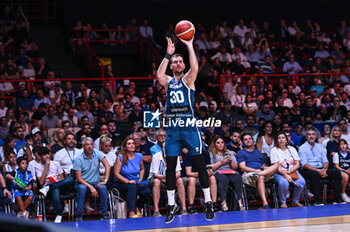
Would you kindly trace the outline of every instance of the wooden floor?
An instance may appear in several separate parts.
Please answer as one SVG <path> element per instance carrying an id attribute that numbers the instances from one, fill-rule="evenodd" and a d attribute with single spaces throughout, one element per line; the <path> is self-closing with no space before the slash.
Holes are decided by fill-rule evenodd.
<path id="1" fill-rule="evenodd" d="M 211 222 L 206 221 L 203 214 L 176 216 L 175 220 L 169 224 L 165 224 L 164 217 L 148 217 L 133 219 L 122 219 L 98 221 L 88 221 L 76 223 L 74 222 L 63 223 L 62 226 L 81 231 L 131 231 L 138 232 L 142 231 L 151 232 L 194 232 L 217 231 L 267 231 L 271 232 L 304 231 L 315 231 L 319 232 L 328 231 L 350 231 L 350 204 L 344 204 L 342 205 L 336 205 L 316 206 L 295 208 L 279 209 L 239 211 L 222 213 L 217 213 L 215 219 Z"/>

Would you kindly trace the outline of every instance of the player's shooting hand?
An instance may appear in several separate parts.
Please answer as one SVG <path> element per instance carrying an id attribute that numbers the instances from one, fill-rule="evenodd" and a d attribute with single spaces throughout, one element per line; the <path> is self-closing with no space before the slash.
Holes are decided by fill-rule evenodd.
<path id="1" fill-rule="evenodd" d="M 181 43 L 182 42 L 188 47 L 193 46 L 193 44 L 194 36 L 193 38 L 189 40 L 186 40 L 180 39 Z"/>
<path id="2" fill-rule="evenodd" d="M 171 55 L 174 54 L 175 50 L 175 46 L 171 39 L 172 38 L 166 37 L 168 43 L 167 46 L 167 53 Z"/>

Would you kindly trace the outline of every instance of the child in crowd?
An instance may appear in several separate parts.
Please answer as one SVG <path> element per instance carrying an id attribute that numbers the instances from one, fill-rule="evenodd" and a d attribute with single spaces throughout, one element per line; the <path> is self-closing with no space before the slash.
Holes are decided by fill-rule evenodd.
<path id="1" fill-rule="evenodd" d="M 5 162 L 6 162 L 3 167 L 3 173 L 8 173 L 13 171 L 19 167 L 16 164 L 16 155 L 13 151 L 9 152 L 11 153 L 5 154 Z"/>
<path id="2" fill-rule="evenodd" d="M 342 186 L 341 193 L 341 199 L 347 203 L 350 203 L 350 199 L 348 195 L 347 195 L 345 191 L 349 181 L 350 169 L 350 154 L 348 150 L 348 144 L 346 140 L 344 139 L 340 139 L 339 144 L 340 149 L 339 152 L 335 153 L 333 157 L 333 162 L 335 165 L 336 169 L 338 169 L 341 173 L 342 180 L 341 184 Z"/>
<path id="3" fill-rule="evenodd" d="M 12 181 L 12 191 L 13 201 L 17 201 L 16 202 L 20 210 L 17 216 L 23 218 L 27 218 L 29 217 L 29 213 L 26 209 L 29 207 L 32 202 L 34 194 L 33 195 L 32 186 L 32 175 L 27 169 L 27 160 L 24 159 L 24 157 L 19 157 L 17 161 L 18 168 L 6 175 L 6 178 Z"/>
<path id="4" fill-rule="evenodd" d="M 26 157 L 26 153 L 27 149 L 31 149 L 29 150 L 32 152 L 33 146 L 33 139 L 31 134 L 25 136 L 25 147 L 23 147 L 18 151 L 17 156 L 17 157 L 21 157 L 22 156 Z M 32 154 L 34 153 L 32 153 L 30 153 Z"/>

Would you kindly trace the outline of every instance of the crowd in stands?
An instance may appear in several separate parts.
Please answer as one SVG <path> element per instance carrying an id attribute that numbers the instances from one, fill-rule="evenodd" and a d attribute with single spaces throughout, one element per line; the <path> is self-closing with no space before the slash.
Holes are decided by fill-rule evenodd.
<path id="1" fill-rule="evenodd" d="M 252 21 L 248 28 L 241 19 L 238 24 L 232 28 L 225 22 L 206 33 L 201 24 L 196 25 L 195 49 L 200 65 L 200 74 L 196 99 L 197 116 L 201 119 L 212 117 L 222 120 L 221 128 L 208 127 L 201 130 L 206 149 L 204 155 L 210 182 L 211 196 L 216 211 L 246 210 L 242 200 L 243 184 L 257 189 L 264 210 L 269 208 L 268 196 L 265 190 L 265 182 L 273 181 L 277 183 L 280 208 L 288 207 L 290 194 L 292 206 L 301 207 L 300 199 L 304 187 L 308 186 L 315 205 L 323 205 L 320 193 L 321 180 L 326 179 L 333 182 L 332 202 L 337 203 L 350 203 L 350 199 L 346 193 L 350 172 L 350 155 L 348 149 L 350 142 L 350 83 L 347 75 L 317 75 L 324 72 L 349 72 L 350 29 L 344 20 L 334 34 L 325 33 L 317 22 L 307 21 L 305 26 L 299 26 L 295 20 L 288 27 L 283 19 L 277 30 L 273 30 L 266 21 L 260 28 Z M 12 202 L 18 216 L 28 219 L 34 197 L 38 195 L 51 199 L 56 222 L 61 222 L 63 213 L 68 211 L 67 201 L 60 202 L 60 195 L 67 191 L 76 191 L 76 221 L 82 221 L 84 212 L 93 211 L 91 198 L 99 198 L 100 212 L 103 219 L 109 218 L 107 194 L 111 188 L 116 188 L 127 201 L 130 218 L 142 217 L 141 210 L 145 204 L 153 200 L 154 216 L 160 216 L 161 200 L 164 196 L 166 165 L 164 157 L 164 143 L 166 130 L 147 129 L 142 127 L 144 111 L 159 109 L 163 114 L 166 109 L 166 92 L 157 81 L 143 88 L 132 81 L 125 85 L 106 81 L 102 87 L 97 89 L 84 82 L 76 89 L 70 81 L 62 83 L 42 57 L 38 59 L 38 48 L 29 36 L 29 23 L 20 8 L 13 14 L 5 8 L 0 34 L 0 79 L 41 78 L 58 79 L 28 88 L 24 82 L 10 90 L 10 82 L 2 82 L 1 95 L 13 98 L 0 100 L 0 164 L 2 173 L 0 177 L 0 206 Z M 176 167 L 176 183 L 182 214 L 196 213 L 196 187 L 198 183 L 198 176 L 189 151 L 185 147 Z M 242 79 L 236 75 L 248 73 L 268 74 L 281 72 L 293 74 L 308 71 L 316 74 L 310 78 L 279 78 L 275 86 L 266 77 Z M 136 28 L 156 47 L 161 48 L 145 20 L 140 28 L 134 19 L 126 28 Z M 91 33 L 90 37 L 103 38 L 118 38 L 118 33 Z M 228 78 L 220 95 L 219 78 L 221 74 L 230 74 L 233 78 Z M 228 193 L 233 191 L 238 201 L 230 207 Z M 165 35 L 175 35 L 171 24 Z M 314 127 L 318 122 L 323 125 L 322 131 Z M 83 30 L 87 27 L 80 22 L 76 25 Z M 107 71 L 113 76 L 112 67 L 108 66 Z M 293 185 L 293 193 L 289 194 L 289 185 Z M 130 39 L 138 35 L 129 32 Z M 107 24 L 102 24 L 102 28 L 108 28 Z"/>

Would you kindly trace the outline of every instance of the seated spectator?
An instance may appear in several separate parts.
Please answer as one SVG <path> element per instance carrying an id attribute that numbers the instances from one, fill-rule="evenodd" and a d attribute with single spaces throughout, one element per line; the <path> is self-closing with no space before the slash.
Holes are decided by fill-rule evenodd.
<path id="1" fill-rule="evenodd" d="M 238 46 L 234 48 L 233 53 L 231 56 L 232 62 L 236 61 L 237 64 L 237 60 L 240 60 L 240 64 L 243 65 L 244 68 L 250 68 L 251 66 L 247 59 L 247 58 L 242 52 L 242 48 Z M 240 73 L 235 73 L 238 74 Z"/>
<path id="2" fill-rule="evenodd" d="M 213 140 L 209 148 L 209 152 L 210 156 L 212 170 L 216 179 L 218 188 L 218 193 L 221 200 L 221 209 L 225 212 L 229 210 L 226 199 L 227 199 L 227 195 L 228 187 L 231 186 L 238 200 L 239 207 L 234 207 L 244 211 L 245 210 L 241 200 L 243 190 L 242 185 L 242 178 L 236 171 L 238 166 L 236 159 L 232 151 L 227 150 L 224 139 L 220 136 L 216 136 Z"/>
<path id="3" fill-rule="evenodd" d="M 62 117 L 62 121 L 69 121 L 72 127 L 77 127 L 78 125 L 78 119 L 75 115 L 75 111 L 74 108 L 69 108 L 67 111 L 67 115 L 65 115 Z"/>
<path id="4" fill-rule="evenodd" d="M 243 183 L 251 186 L 258 189 L 258 191 L 263 203 L 263 209 L 268 209 L 269 207 L 266 197 L 265 188 L 265 182 L 269 181 L 276 172 L 278 167 L 278 162 L 274 163 L 272 166 L 268 167 L 266 165 L 262 153 L 258 150 L 254 148 L 254 144 L 252 136 L 249 134 L 242 134 L 242 141 L 244 146 L 243 149 L 237 152 L 237 159 L 241 171 L 244 172 L 242 176 Z"/>
<path id="5" fill-rule="evenodd" d="M 250 133 L 254 139 L 255 138 L 256 138 L 259 132 L 254 126 L 256 121 L 255 116 L 256 115 L 247 115 L 245 119 L 246 123 L 246 127 L 243 132 L 244 133 Z"/>
<path id="6" fill-rule="evenodd" d="M 152 45 L 153 46 L 159 49 L 163 48 L 155 41 L 155 40 L 153 36 L 153 29 L 150 25 L 149 27 L 149 23 L 147 19 L 146 18 L 143 22 L 142 26 L 140 26 L 139 30 L 142 36 L 143 37 L 147 39 Z"/>
<path id="7" fill-rule="evenodd" d="M 346 36 L 343 40 L 343 46 L 348 50 L 346 51 L 350 51 L 350 32 L 348 32 L 347 31 Z"/>
<path id="8" fill-rule="evenodd" d="M 299 151 L 302 169 L 301 173 L 305 179 L 309 179 L 311 187 L 311 191 L 314 195 L 315 201 L 314 205 L 323 205 L 320 196 L 320 190 L 319 188 L 321 179 L 328 179 L 333 181 L 333 185 L 334 197 L 333 202 L 338 203 L 342 203 L 343 201 L 340 194 L 341 192 L 341 176 L 339 171 L 334 169 L 329 169 L 329 163 L 327 157 L 327 151 L 323 147 L 323 146 L 316 142 L 317 136 L 316 132 L 314 128 L 307 129 L 306 136 L 307 142 L 300 146 Z"/>
<path id="9" fill-rule="evenodd" d="M 244 102 L 246 97 L 243 93 L 243 91 L 242 86 L 237 86 L 236 91 L 230 98 L 232 105 L 236 111 L 238 111 L 242 110 Z"/>
<path id="10" fill-rule="evenodd" d="M 100 140 L 100 142 L 99 146 L 100 150 L 105 156 L 110 166 L 113 167 L 117 157 L 115 153 L 111 150 L 113 149 L 111 142 L 112 144 L 112 140 L 108 137 L 106 136 L 102 136 Z M 105 166 L 101 163 L 100 162 L 99 172 L 101 180 L 102 182 L 105 178 L 105 174 L 106 172 L 105 170 Z"/>
<path id="11" fill-rule="evenodd" d="M 327 110 L 327 115 L 330 120 L 338 121 L 339 120 L 343 118 L 345 118 L 347 111 L 346 107 L 344 105 L 340 105 L 340 97 L 336 96 L 333 99 L 332 106 L 328 107 Z"/>
<path id="12" fill-rule="evenodd" d="M 255 64 L 255 68 L 260 69 L 258 68 L 262 68 L 263 72 L 261 73 L 266 74 L 270 74 L 275 72 L 274 69 L 275 71 L 275 66 L 272 61 L 272 57 L 269 55 L 265 55 L 265 57 L 263 61 L 258 61 L 256 65 Z"/>
<path id="13" fill-rule="evenodd" d="M 349 154 L 347 141 L 344 139 L 340 139 L 340 140 L 339 144 L 340 150 L 333 155 L 333 162 L 335 166 L 335 168 L 339 170 L 341 173 L 342 180 L 341 185 L 341 197 L 344 202 L 349 203 L 350 203 L 350 199 L 348 195 L 345 193 L 346 189 L 349 182 L 350 168 L 350 156 Z"/>
<path id="14" fill-rule="evenodd" d="M 255 101 L 252 100 L 252 96 L 251 94 L 247 94 L 245 100 L 244 104 L 243 105 L 243 111 L 247 114 L 254 114 L 258 111 L 258 107 Z"/>
<path id="15" fill-rule="evenodd" d="M 258 150 L 263 154 L 267 155 L 267 157 L 270 157 L 271 155 L 271 149 L 275 146 L 274 143 L 274 138 L 276 131 L 276 129 L 274 123 L 271 121 L 267 121 L 260 127 L 259 132 L 259 133 L 256 145 L 257 150 Z"/>
<path id="16" fill-rule="evenodd" d="M 208 50 L 210 49 L 210 45 L 207 39 L 207 34 L 204 32 L 202 32 L 199 37 L 194 43 L 194 44 L 199 46 L 199 49 L 202 54 L 207 54 Z"/>
<path id="17" fill-rule="evenodd" d="M 64 172 L 64 176 L 70 176 L 71 174 L 71 169 L 73 168 L 74 162 L 77 158 L 82 152 L 80 149 L 75 148 L 75 146 L 77 142 L 75 137 L 73 133 L 69 132 L 67 132 L 64 137 L 64 142 L 65 146 L 54 154 L 54 158 L 53 160 L 59 162 Z"/>
<path id="18" fill-rule="evenodd" d="M 314 59 L 319 58 L 322 60 L 320 61 L 326 62 L 328 57 L 330 56 L 330 55 L 327 50 L 324 50 L 324 48 L 323 44 L 319 44 L 318 47 L 319 48 L 315 51 L 314 55 Z"/>
<path id="19" fill-rule="evenodd" d="M 264 118 L 267 122 L 269 120 L 273 120 L 275 113 L 274 111 L 270 109 L 270 106 L 268 102 L 266 101 L 262 101 L 260 105 L 260 110 L 257 111 L 256 118 L 258 121 L 260 118 Z"/>
<path id="20" fill-rule="evenodd" d="M 238 25 L 235 25 L 233 32 L 233 36 L 240 38 L 243 38 L 246 32 L 249 32 L 247 27 L 244 24 L 244 23 L 243 19 L 240 19 Z"/>
<path id="21" fill-rule="evenodd" d="M 28 164 L 24 157 L 19 157 L 17 161 L 18 168 L 11 172 L 6 175 L 6 178 L 12 182 L 11 184 L 12 192 L 13 202 L 16 202 L 20 210 L 17 215 L 17 217 L 24 218 L 28 219 L 29 215 L 29 211 L 25 210 L 31 205 L 34 195 L 32 188 L 33 181 L 32 178 L 32 174 L 27 170 Z M 22 186 L 16 179 L 18 178 L 25 186 Z"/>
<path id="22" fill-rule="evenodd" d="M 213 60 L 217 58 L 218 58 L 220 62 L 227 64 L 228 63 L 232 63 L 232 59 L 229 53 L 227 51 L 226 53 L 226 48 L 224 47 L 220 47 L 219 52 L 217 52 L 213 57 L 212 55 L 211 60 Z"/>
<path id="23" fill-rule="evenodd" d="M 63 170 L 59 162 L 50 160 L 50 155 L 51 151 L 48 148 L 42 147 L 38 149 L 38 154 L 40 157 L 40 164 L 35 164 L 35 171 L 36 175 L 41 187 L 43 187 L 39 191 L 45 198 L 49 192 L 52 197 L 53 204 L 56 217 L 54 223 L 61 223 L 63 209 L 60 200 L 60 196 L 63 192 L 69 190 L 73 186 L 74 182 L 73 177 L 64 177 Z M 68 210 L 68 204 L 64 206 L 66 213 Z"/>
<path id="24" fill-rule="evenodd" d="M 165 131 L 160 128 L 157 132 L 157 144 L 151 147 L 152 160 L 150 168 L 150 173 L 148 181 L 152 187 L 152 193 L 155 210 L 154 208 L 154 216 L 161 216 L 159 209 L 160 191 L 162 187 L 165 188 L 166 172 L 166 166 L 164 150 L 165 135 Z M 179 156 L 177 160 L 176 171 L 176 185 L 178 194 L 181 204 L 181 210 L 182 208 L 181 214 L 187 214 L 186 206 L 185 189 L 183 181 L 181 177 L 181 168 Z"/>
<path id="25" fill-rule="evenodd" d="M 13 86 L 12 82 L 1 82 L 0 85 L 0 96 L 9 96 L 13 94 L 14 92 L 15 94 L 15 90 Z M 7 78 L 6 79 L 6 74 L 1 74 L 0 76 L 0 80 L 6 80 Z"/>
<path id="26" fill-rule="evenodd" d="M 232 110 L 231 109 L 232 105 L 230 100 L 229 99 L 225 99 L 227 100 L 224 100 L 224 110 L 220 111 L 217 115 L 216 117 L 222 121 L 222 123 L 226 123 L 228 126 L 232 126 L 235 120 L 235 116 Z"/>
<path id="27" fill-rule="evenodd" d="M 147 182 L 142 182 L 144 173 L 144 168 L 142 158 L 142 154 L 138 153 L 135 153 L 135 143 L 133 139 L 128 137 L 122 142 L 121 154 L 118 155 L 116 161 L 114 165 L 114 173 L 115 175 L 113 187 L 118 189 L 123 195 L 126 195 L 126 199 L 128 207 L 129 214 L 129 218 L 133 218 L 142 217 L 140 210 L 144 206 L 145 202 L 149 199 L 151 192 L 148 186 Z M 136 197 L 139 195 L 139 198 Z"/>
<path id="28" fill-rule="evenodd" d="M 306 103 L 302 109 L 301 116 L 302 123 L 303 121 L 304 123 L 306 118 L 311 118 L 311 120 L 314 120 L 319 114 L 320 116 L 320 112 L 316 105 L 314 103 L 313 99 L 310 97 L 308 97 L 304 100 L 306 100 Z"/>
<path id="29" fill-rule="evenodd" d="M 303 205 L 299 203 L 300 196 L 305 185 L 306 184 L 304 179 L 298 171 L 300 164 L 300 159 L 297 151 L 294 147 L 290 146 L 287 136 L 284 132 L 279 132 L 276 137 L 275 142 L 275 147 L 271 149 L 271 162 L 279 164 L 277 172 L 274 179 L 278 184 L 278 189 L 280 204 L 280 208 L 287 208 L 286 202 L 289 186 L 290 184 L 294 184 L 294 188 L 292 200 L 292 206 L 299 207 Z"/>
<path id="30" fill-rule="evenodd" d="M 0 192 L 0 206 L 4 206 L 10 203 L 12 198 L 12 194 L 11 193 L 6 187 L 6 183 L 5 179 L 0 171 L 0 187 L 1 185 Z"/>
<path id="31" fill-rule="evenodd" d="M 249 44 L 251 45 L 248 45 L 248 49 L 246 50 L 248 50 L 245 54 L 246 58 L 247 56 L 247 61 L 251 63 L 255 63 L 259 62 L 262 58 L 260 52 L 256 50 L 255 49 L 254 45 L 253 44 Z"/>
<path id="32" fill-rule="evenodd" d="M 78 156 L 74 163 L 73 169 L 75 170 L 76 177 L 77 183 L 74 187 L 78 190 L 76 198 L 77 202 L 76 221 L 82 221 L 83 209 L 86 194 L 91 193 L 92 197 L 95 198 L 99 197 L 101 206 L 101 214 L 104 219 L 108 219 L 108 208 L 107 193 L 107 189 L 106 185 L 109 177 L 110 171 L 110 167 L 107 160 L 103 154 L 99 151 L 94 149 L 93 142 L 92 138 L 86 137 L 82 142 L 83 148 L 84 150 L 82 154 Z M 102 182 L 100 179 L 99 172 L 99 165 L 101 161 L 105 167 L 105 178 Z"/>
<path id="33" fill-rule="evenodd" d="M 289 61 L 285 62 L 282 69 L 284 73 L 294 74 L 298 73 L 303 72 L 303 70 L 302 68 L 296 60 L 295 62 L 295 58 L 294 54 L 290 54 L 288 58 L 289 58 Z"/>
<path id="34" fill-rule="evenodd" d="M 41 127 L 43 132 L 46 133 L 47 133 L 47 130 L 51 128 L 56 128 L 60 127 L 59 119 L 56 115 L 56 112 L 55 107 L 51 106 L 49 106 L 48 109 L 48 114 L 42 117 L 42 122 Z"/>
<path id="35" fill-rule="evenodd" d="M 185 150 L 185 155 L 183 159 L 184 164 L 187 178 L 187 182 L 188 202 L 189 206 L 188 207 L 188 213 L 192 214 L 196 214 L 197 212 L 196 208 L 194 206 L 194 201 L 196 193 L 196 187 L 200 185 L 198 177 L 198 171 L 194 162 L 191 154 L 187 149 L 183 149 Z M 210 191 L 211 197 L 213 203 L 214 211 L 219 211 L 220 207 L 216 205 L 217 197 L 217 186 L 216 179 L 211 168 L 209 168 L 210 163 L 211 165 L 209 153 L 207 151 L 204 151 L 203 154 L 205 165 L 207 166 L 207 170 L 209 178 Z M 205 142 L 206 138 L 204 132 L 201 132 L 203 142 L 204 140 Z M 206 150 L 208 149 L 208 145 L 204 144 Z"/>

